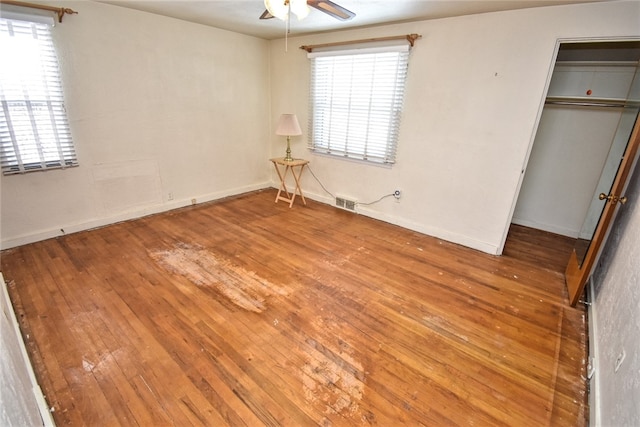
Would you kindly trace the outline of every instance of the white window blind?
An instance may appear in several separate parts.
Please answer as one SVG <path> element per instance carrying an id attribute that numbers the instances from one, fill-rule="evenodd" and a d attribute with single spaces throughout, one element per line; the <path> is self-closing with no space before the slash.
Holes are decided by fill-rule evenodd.
<path id="1" fill-rule="evenodd" d="M 395 160 L 408 65 L 409 45 L 401 45 L 326 52 L 311 52 L 308 56 L 311 61 L 311 80 L 309 138 L 309 148 L 313 151 L 379 163 L 392 164 Z"/>
<path id="2" fill-rule="evenodd" d="M 10 174 L 66 167 L 77 166 L 77 160 L 64 107 L 63 96 L 58 64 L 51 36 L 51 25 L 40 22 L 32 22 L 2 18 L 0 22 L 0 100 L 0 165 L 4 174 Z"/>

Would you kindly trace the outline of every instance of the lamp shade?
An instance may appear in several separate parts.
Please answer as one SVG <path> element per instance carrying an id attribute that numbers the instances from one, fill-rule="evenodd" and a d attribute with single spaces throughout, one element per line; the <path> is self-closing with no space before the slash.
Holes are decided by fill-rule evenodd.
<path id="1" fill-rule="evenodd" d="M 298 120 L 295 114 L 282 114 L 279 120 L 276 130 L 276 135 L 287 136 L 296 136 L 302 134 L 301 129 L 299 125 Z"/>

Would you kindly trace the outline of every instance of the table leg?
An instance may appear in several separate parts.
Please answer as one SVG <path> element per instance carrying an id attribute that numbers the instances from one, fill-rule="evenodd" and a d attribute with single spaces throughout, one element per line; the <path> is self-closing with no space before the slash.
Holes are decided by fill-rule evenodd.
<path id="1" fill-rule="evenodd" d="M 290 197 L 286 185 L 285 180 L 286 176 L 289 166 L 285 166 L 285 171 L 284 176 L 281 172 L 277 164 L 274 162 L 274 166 L 276 170 L 280 180 L 280 186 L 277 194 L 275 199 L 275 203 L 277 203 L 281 196 L 282 191 L 284 190 L 285 194 L 287 195 L 287 199 Z"/>
<path id="2" fill-rule="evenodd" d="M 276 162 L 274 161 L 274 166 L 280 180 L 280 186 L 274 202 L 276 203 L 281 200 L 289 203 L 289 207 L 292 207 L 297 194 L 301 196 L 304 205 L 306 205 L 306 200 L 302 192 L 301 186 L 300 184 L 301 176 L 303 172 L 305 164 L 292 165 L 288 164 L 284 165 L 284 171 L 281 171 Z M 286 178 L 290 169 L 295 182 L 295 188 L 293 192 L 289 193 L 286 183 Z M 296 174 L 295 166 L 299 166 L 299 172 Z M 282 195 L 283 191 L 287 197 Z"/>
<path id="3" fill-rule="evenodd" d="M 296 186 L 295 191 L 294 189 L 293 195 L 290 206 L 291 207 L 293 203 L 293 199 L 295 198 L 296 192 L 298 192 L 303 201 L 303 204 L 306 205 L 306 201 L 302 192 L 300 184 L 300 178 L 304 169 L 305 165 L 303 163 L 300 168 L 297 177 L 294 170 L 292 170 L 292 174 L 294 178 Z"/>

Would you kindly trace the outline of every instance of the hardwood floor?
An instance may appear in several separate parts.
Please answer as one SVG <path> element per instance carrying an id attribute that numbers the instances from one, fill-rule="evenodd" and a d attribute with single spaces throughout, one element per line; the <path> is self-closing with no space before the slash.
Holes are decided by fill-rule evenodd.
<path id="1" fill-rule="evenodd" d="M 509 426 L 587 425 L 585 366 L 586 329 L 584 309 L 568 307 L 562 272 L 571 244 L 567 239 L 514 226 L 503 256 L 495 257 L 308 200 L 308 206 L 274 204 L 275 191 L 267 190 L 11 249 L 2 253 L 2 268 L 40 382 L 58 425 L 248 425 L 323 425 L 437 426 L 446 425 Z"/>

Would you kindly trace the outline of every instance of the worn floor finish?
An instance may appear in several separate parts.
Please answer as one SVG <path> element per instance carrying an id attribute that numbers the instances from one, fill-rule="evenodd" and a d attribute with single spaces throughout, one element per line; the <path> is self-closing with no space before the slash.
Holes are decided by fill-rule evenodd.
<path id="1" fill-rule="evenodd" d="M 58 425 L 235 425 L 345 426 L 446 425 L 509 426 L 585 425 L 585 311 L 567 307 L 562 272 L 570 247 L 568 240 L 514 226 L 503 257 L 491 256 L 311 201 L 307 207 L 273 203 L 274 191 L 263 191 L 16 248 L 2 253 L 2 267 L 41 383 Z"/>

